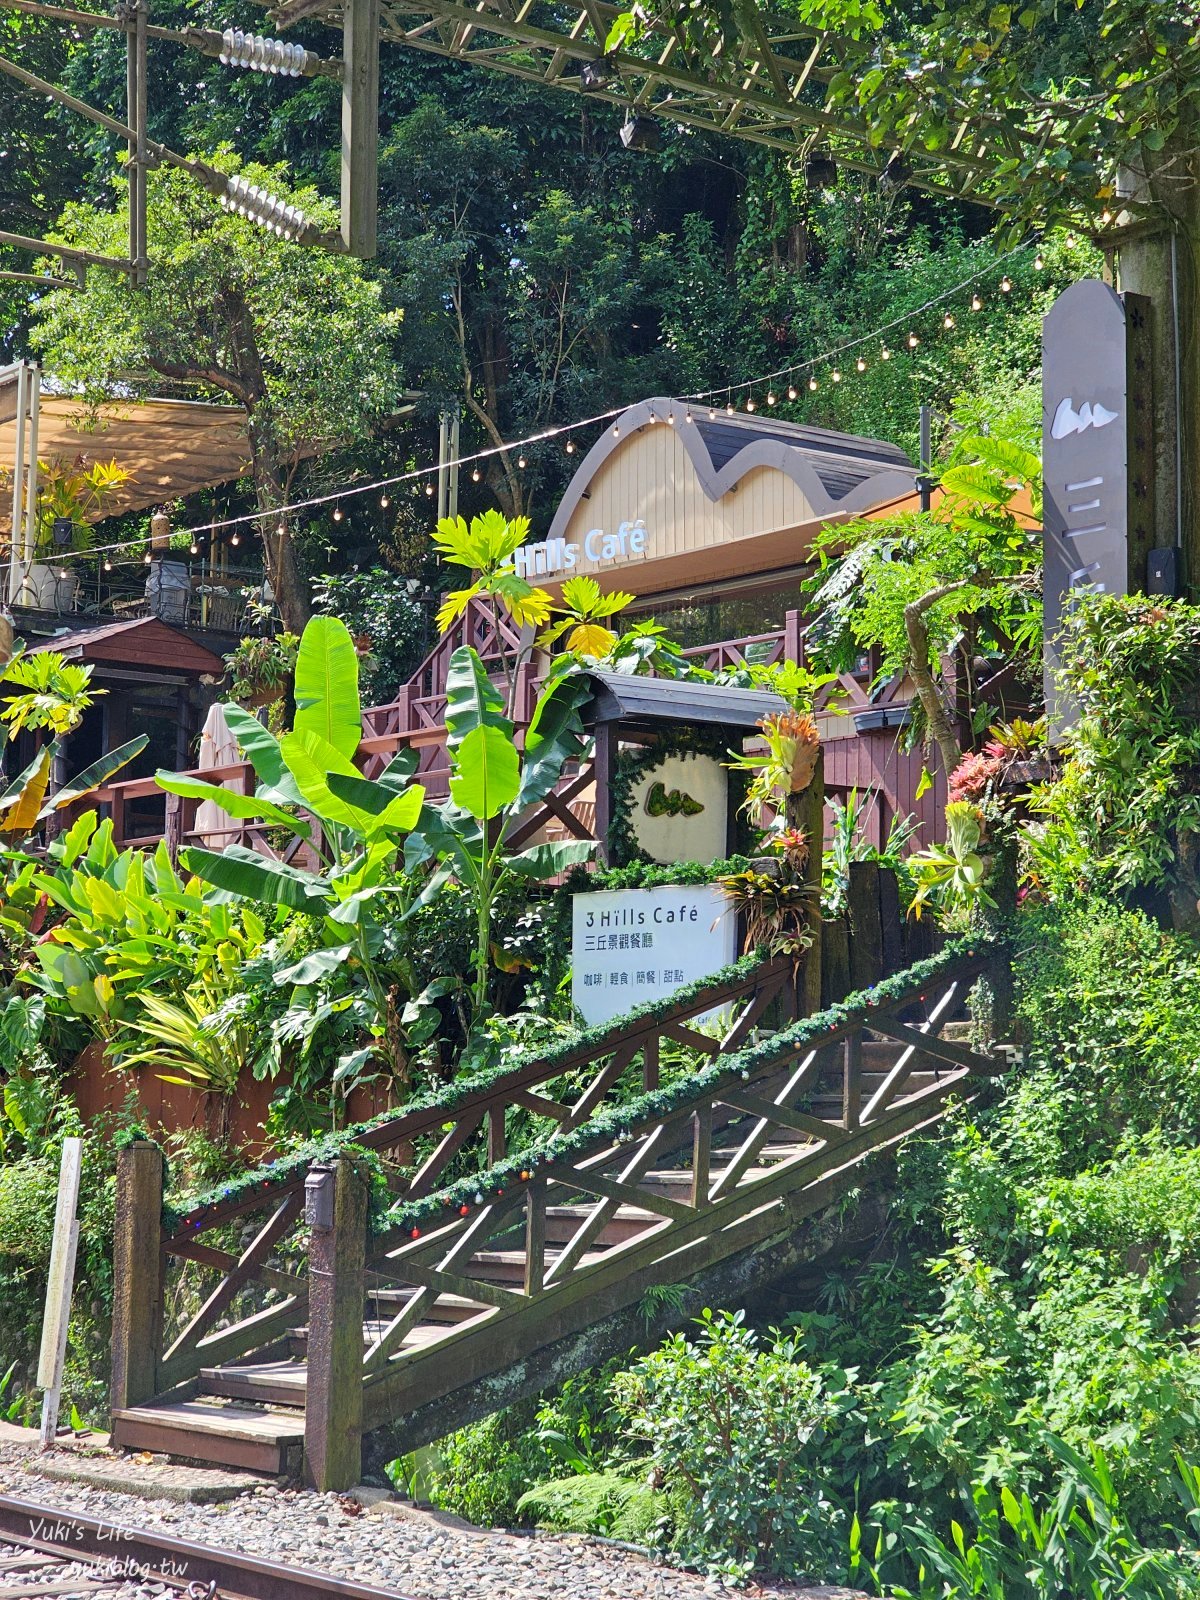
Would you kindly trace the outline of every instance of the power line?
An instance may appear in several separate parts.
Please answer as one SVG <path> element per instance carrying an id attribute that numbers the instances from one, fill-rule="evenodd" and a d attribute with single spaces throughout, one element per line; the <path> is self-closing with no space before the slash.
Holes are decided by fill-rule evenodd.
<path id="1" fill-rule="evenodd" d="M 754 392 L 766 389 L 769 406 L 778 401 L 771 386 L 777 382 L 807 377 L 811 389 L 820 386 L 815 373 L 844 356 L 876 344 L 899 328 L 909 326 L 909 348 L 915 349 L 921 341 L 912 326 L 931 310 L 938 309 L 1033 247 L 1032 242 L 1023 242 L 913 309 L 864 334 L 853 337 L 802 361 L 792 361 L 757 376 L 677 396 L 684 405 L 720 402 L 731 412 L 740 404 L 751 413 L 758 408 Z M 172 538 L 193 540 L 225 530 L 283 519 L 295 513 L 333 505 L 364 495 L 435 477 L 440 472 L 459 467 L 475 467 L 498 456 L 511 455 L 547 441 L 613 421 L 630 409 L 627 403 L 569 423 L 556 425 L 517 439 L 477 450 L 445 462 L 334 490 L 271 508 L 213 520 L 176 531 Z M 104 555 L 144 547 L 147 537 L 142 537 L 89 548 L 87 555 Z M 1011 292 L 1012 282 L 1006 272 L 1000 282 L 1001 293 Z M 942 325 L 947 332 L 957 325 L 949 312 Z M 977 294 L 968 305 L 975 312 L 984 304 Z M 843 381 L 839 367 L 831 368 L 831 381 Z M 870 364 L 861 355 L 855 367 L 860 373 Z M 891 359 L 892 352 L 884 346 L 879 359 Z M 791 389 L 787 398 L 795 400 L 799 393 Z M 280 532 L 291 534 L 282 524 Z"/>

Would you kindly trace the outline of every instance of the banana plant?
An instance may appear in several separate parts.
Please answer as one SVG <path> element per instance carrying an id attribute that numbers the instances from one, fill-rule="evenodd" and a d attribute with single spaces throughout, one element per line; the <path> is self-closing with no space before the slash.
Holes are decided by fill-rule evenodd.
<path id="1" fill-rule="evenodd" d="M 307 915 L 317 921 L 319 945 L 276 973 L 276 983 L 309 987 L 329 978 L 349 962 L 362 972 L 370 997 L 376 1045 L 346 1058 L 344 1078 L 358 1072 L 386 1034 L 390 1012 L 389 983 L 378 962 L 385 939 L 375 910 L 380 896 L 400 897 L 401 912 L 406 891 L 396 872 L 403 842 L 422 812 L 424 788 L 409 781 L 417 764 L 414 751 L 401 751 L 375 780 L 365 779 L 351 760 L 363 736 L 357 652 L 345 624 L 333 617 L 315 617 L 306 625 L 297 653 L 295 672 L 296 713 L 292 730 L 278 738 L 241 707 L 225 704 L 224 715 L 259 783 L 254 794 L 240 794 L 192 775 L 159 771 L 156 781 L 168 792 L 215 803 L 233 818 L 261 821 L 288 832 L 316 863 L 310 868 L 231 844 L 222 853 L 195 846 L 179 851 L 182 867 L 219 890 Z M 404 973 L 410 994 L 420 1003 L 409 971 Z M 426 995 L 422 1011 L 428 1011 L 436 995 Z"/>
<path id="2" fill-rule="evenodd" d="M 454 878 L 468 888 L 474 899 L 477 932 L 472 995 L 473 1017 L 476 1025 L 487 1016 L 493 906 L 513 880 L 543 881 L 590 857 L 595 845 L 587 841 L 545 843 L 513 852 L 508 842 L 520 819 L 555 787 L 568 760 L 581 758 L 585 749 L 579 709 L 588 692 L 586 679 L 566 657 L 542 689 L 521 750 L 516 749 L 514 724 L 504 714 L 503 702 L 475 650 L 463 646 L 453 653 L 448 671 L 446 720 L 450 775 L 448 800 L 436 805 L 426 804 L 405 852 L 409 867 L 435 862 L 433 873 L 413 908 L 430 902 Z"/>

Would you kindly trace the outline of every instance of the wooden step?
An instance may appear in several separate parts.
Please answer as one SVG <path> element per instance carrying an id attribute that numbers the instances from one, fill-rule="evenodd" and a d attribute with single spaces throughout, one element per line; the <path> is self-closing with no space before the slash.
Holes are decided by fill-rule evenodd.
<path id="1" fill-rule="evenodd" d="M 154 1401 L 112 1412 L 111 1442 L 122 1448 L 151 1451 L 185 1459 L 275 1475 L 290 1471 L 289 1457 L 303 1447 L 304 1412 L 280 1407 L 256 1408 L 229 1401 L 195 1399 L 186 1401 Z"/>
<path id="2" fill-rule="evenodd" d="M 455 1325 L 479 1315 L 488 1309 L 484 1303 L 470 1300 L 458 1295 L 443 1293 L 427 1308 L 422 1321 Z M 418 1291 L 414 1287 L 398 1286 L 367 1290 L 368 1314 L 373 1306 L 388 1317 L 394 1316 Z"/>

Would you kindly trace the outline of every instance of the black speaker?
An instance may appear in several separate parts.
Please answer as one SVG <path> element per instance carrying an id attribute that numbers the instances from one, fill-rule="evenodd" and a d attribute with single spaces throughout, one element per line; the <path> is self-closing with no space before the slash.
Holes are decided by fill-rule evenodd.
<path id="1" fill-rule="evenodd" d="M 1182 577 L 1180 563 L 1180 552 L 1176 546 L 1152 549 L 1148 554 L 1146 586 L 1148 594 L 1178 597 L 1182 591 Z"/>

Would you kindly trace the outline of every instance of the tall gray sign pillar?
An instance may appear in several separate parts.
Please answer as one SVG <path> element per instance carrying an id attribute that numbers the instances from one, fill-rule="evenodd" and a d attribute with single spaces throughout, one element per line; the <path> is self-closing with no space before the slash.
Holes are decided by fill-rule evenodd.
<path id="1" fill-rule="evenodd" d="M 1043 321 L 1043 400 L 1045 688 L 1052 732 L 1069 722 L 1074 714 L 1057 689 L 1058 636 L 1062 620 L 1074 599 L 1084 593 L 1124 594 L 1144 590 L 1154 530 L 1154 437 L 1151 377 L 1150 302 L 1140 295 L 1119 294 L 1100 280 L 1083 280 L 1061 294 Z"/>

